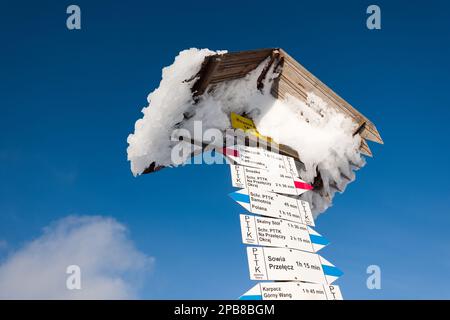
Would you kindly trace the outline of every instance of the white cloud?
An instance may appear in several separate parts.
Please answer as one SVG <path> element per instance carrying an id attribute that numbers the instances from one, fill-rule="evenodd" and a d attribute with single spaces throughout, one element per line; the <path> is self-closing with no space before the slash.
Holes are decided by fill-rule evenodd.
<path id="1" fill-rule="evenodd" d="M 132 242 L 128 237 L 127 229 L 114 219 L 95 216 L 70 216 L 57 221 L 45 228 L 42 235 L 9 256 L 0 266 L 0 299 L 125 299 L 136 298 L 140 283 L 150 270 L 154 260 L 137 250 Z M 67 277 L 66 270 L 69 265 L 78 265 L 81 269 L 81 290 L 68 290 L 66 286 Z"/>

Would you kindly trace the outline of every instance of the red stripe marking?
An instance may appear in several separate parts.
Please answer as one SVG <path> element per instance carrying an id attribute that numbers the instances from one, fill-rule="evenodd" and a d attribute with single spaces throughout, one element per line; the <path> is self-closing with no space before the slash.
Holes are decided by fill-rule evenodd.
<path id="1" fill-rule="evenodd" d="M 294 181 L 294 184 L 296 188 L 308 190 L 312 190 L 314 188 L 311 185 L 303 182 L 298 181 Z"/>
<path id="2" fill-rule="evenodd" d="M 234 157 L 238 157 L 239 155 L 238 150 L 228 148 L 224 148 L 223 147 L 222 152 L 225 155 L 229 155 Z"/>

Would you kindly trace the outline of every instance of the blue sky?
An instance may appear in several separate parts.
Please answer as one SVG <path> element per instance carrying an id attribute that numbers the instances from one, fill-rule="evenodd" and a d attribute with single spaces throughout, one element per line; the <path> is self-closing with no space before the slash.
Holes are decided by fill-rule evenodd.
<path id="1" fill-rule="evenodd" d="M 373 121 L 384 139 L 385 146 L 370 144 L 374 154 L 345 193 L 335 198 L 334 206 L 318 219 L 316 229 L 333 242 L 321 254 L 346 272 L 338 282 L 346 299 L 450 298 L 450 281 L 447 275 L 450 265 L 450 226 L 449 115 L 450 45 L 449 39 L 450 22 L 447 15 L 450 5 L 444 1 L 432 1 L 422 4 L 400 1 L 377 1 L 382 13 L 382 30 L 372 32 L 365 27 L 367 1 L 286 1 L 281 5 L 265 2 L 163 1 L 165 2 L 131 1 L 75 1 L 82 9 L 82 31 L 68 31 L 65 26 L 67 1 L 3 1 L 0 12 L 0 108 L 0 242 L 0 262 L 40 234 L 49 223 L 71 214 L 110 216 L 125 224 L 137 249 L 155 259 L 152 271 L 143 282 L 139 298 L 235 298 L 251 287 L 244 248 L 241 243 L 238 214 L 243 211 L 226 195 L 233 191 L 227 166 L 188 166 L 133 178 L 126 157 L 126 139 L 146 102 L 147 94 L 159 85 L 162 67 L 171 64 L 175 55 L 182 49 L 194 47 L 235 51 L 268 47 L 281 47 Z M 380 265 L 382 273 L 382 290 L 366 289 L 366 267 L 373 264 Z"/>

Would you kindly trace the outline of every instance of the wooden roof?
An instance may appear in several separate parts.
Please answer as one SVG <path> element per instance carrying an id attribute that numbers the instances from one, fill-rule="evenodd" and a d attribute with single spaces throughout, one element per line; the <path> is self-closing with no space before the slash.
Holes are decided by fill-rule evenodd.
<path id="1" fill-rule="evenodd" d="M 267 63 L 260 75 L 256 85 L 260 90 L 264 86 L 263 81 L 269 69 L 273 66 L 279 75 L 274 81 L 270 90 L 271 94 L 276 98 L 283 99 L 289 94 L 303 101 L 307 100 L 307 93 L 312 92 L 327 102 L 329 106 L 350 117 L 357 125 L 354 135 L 358 134 L 363 138 L 361 142 L 360 151 L 367 156 L 373 156 L 366 140 L 370 140 L 379 143 L 384 143 L 375 125 L 371 121 L 312 74 L 282 49 L 276 48 L 271 48 L 212 55 L 206 57 L 198 74 L 191 78 L 196 80 L 192 87 L 192 94 L 195 100 L 207 91 L 212 91 L 216 85 L 222 82 L 244 77 L 251 71 L 255 69 L 267 59 Z M 288 146 L 280 145 L 279 152 L 293 157 L 301 161 L 295 151 Z M 151 173 L 162 168 L 153 162 L 143 173 Z M 201 145 L 201 142 L 193 142 Z"/>
<path id="2" fill-rule="evenodd" d="M 261 89 L 263 85 L 263 80 L 270 67 L 274 66 L 279 73 L 279 75 L 275 80 L 270 91 L 273 96 L 280 99 L 284 98 L 289 94 L 303 101 L 307 100 L 307 93 L 312 92 L 323 99 L 329 106 L 350 117 L 358 126 L 354 134 L 358 134 L 363 138 L 361 144 L 360 151 L 369 156 L 373 156 L 366 141 L 369 140 L 379 143 L 383 143 L 381 136 L 375 126 L 371 121 L 312 74 L 305 68 L 282 49 L 274 48 L 270 49 L 266 49 L 220 54 L 206 57 L 200 71 L 197 75 L 197 80 L 192 87 L 193 97 L 199 97 L 207 90 L 213 90 L 214 86 L 219 83 L 243 77 L 256 68 L 261 63 L 267 59 L 267 64 L 258 79 L 257 87 Z"/>

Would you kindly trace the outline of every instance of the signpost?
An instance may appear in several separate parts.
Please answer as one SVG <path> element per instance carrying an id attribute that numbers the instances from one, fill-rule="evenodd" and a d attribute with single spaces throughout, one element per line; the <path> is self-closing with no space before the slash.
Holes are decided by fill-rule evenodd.
<path id="1" fill-rule="evenodd" d="M 256 115 L 253 108 L 230 108 L 242 114 L 231 112 L 229 119 L 234 130 L 226 130 L 224 139 L 198 140 L 194 129 L 194 138 L 180 136 L 186 144 L 175 144 L 180 150 L 172 149 L 171 160 L 176 164 L 186 161 L 182 155 L 179 163 L 173 161 L 178 150 L 192 152 L 189 143 L 194 145 L 193 154 L 213 150 L 220 152 L 229 159 L 233 186 L 241 189 L 229 195 L 253 215 L 241 214 L 240 218 L 243 243 L 250 245 L 247 249 L 250 277 L 255 280 L 289 281 L 287 282 L 260 283 L 246 293 L 241 298 L 278 299 L 342 299 L 339 287 L 331 285 L 343 272 L 316 253 L 328 244 L 327 240 L 310 227 L 316 225 L 309 204 L 297 198 L 314 187 L 300 179 L 302 173 L 297 167 L 300 163 L 301 152 L 290 139 L 274 139 L 259 133 L 253 120 L 247 117 Z M 343 114 L 355 124 L 352 135 L 361 138 L 359 149 L 363 154 L 372 155 L 366 140 L 383 142 L 374 124 L 309 72 L 283 50 L 274 48 L 233 53 L 219 53 L 205 57 L 199 70 L 185 81 L 192 81 L 191 90 L 193 101 L 198 102 L 204 94 L 212 95 L 219 85 L 232 80 L 240 79 L 254 73 L 249 82 L 253 87 L 268 93 L 278 100 L 285 100 L 290 96 L 311 107 L 323 117 L 326 109 Z M 151 173 L 163 168 L 158 158 L 145 153 L 139 145 L 136 152 L 129 153 L 134 173 Z M 310 172 L 318 189 L 314 196 L 330 199 L 329 187 L 336 187 L 339 179 L 327 179 L 318 167 L 317 172 Z M 189 111 L 178 115 L 183 119 L 172 127 L 184 129 L 191 128 L 186 122 L 191 118 Z M 347 166 L 332 167 L 334 177 L 348 177 Z M 309 104 L 309 94 L 319 96 L 319 108 Z M 219 145 L 219 141 L 234 144 L 253 144 L 258 147 L 239 145 L 231 147 Z M 141 160 L 147 162 L 148 168 L 134 172 L 142 165 Z M 272 115 L 264 112 L 258 115 L 259 120 Z M 284 126 L 283 121 L 274 121 L 275 126 Z M 308 123 L 311 118 L 301 112 Z M 347 160 L 348 164 L 353 168 L 353 160 Z M 202 118 L 202 114 L 197 114 L 197 118 Z M 242 131 L 250 134 L 241 135 Z M 151 138 L 147 143 L 154 143 Z"/>
<path id="2" fill-rule="evenodd" d="M 240 297 L 239 300 L 342 300 L 342 295 L 339 287 L 334 285 L 327 285 L 311 283 L 297 282 L 265 282 L 263 283 L 259 283 Z"/>
<path id="3" fill-rule="evenodd" d="M 260 148 L 238 145 L 233 148 L 225 148 L 223 151 L 228 158 L 240 165 L 252 167 L 271 171 L 272 172 L 277 172 L 284 173 L 293 177 L 300 177 L 295 164 L 295 160 L 291 157 L 268 151 L 264 149 Z"/>
<path id="4" fill-rule="evenodd" d="M 296 250 L 281 248 L 257 247 L 247 247 L 247 253 L 251 280 L 272 280 L 295 281 L 303 281 L 324 284 L 331 284 L 344 273 L 332 264 L 317 254 Z"/>
<path id="5" fill-rule="evenodd" d="M 237 165 L 230 165 L 232 178 L 232 186 L 239 188 L 243 188 L 252 187 L 259 190 L 269 191 L 291 195 L 300 195 L 308 190 L 312 190 L 312 186 L 308 184 L 299 178 L 295 178 L 290 174 L 278 172 L 273 172 L 269 170 L 248 167 Z"/>
<path id="6" fill-rule="evenodd" d="M 308 202 L 271 192 L 263 191 L 250 187 L 248 188 L 239 190 L 230 194 L 230 197 L 242 206 L 248 211 L 252 213 L 275 218 L 279 218 L 304 224 L 314 226 L 314 221 L 309 204 Z"/>
<path id="7" fill-rule="evenodd" d="M 229 195 L 248 211 L 257 215 L 241 214 L 240 219 L 242 238 L 243 243 L 248 245 L 247 254 L 250 276 L 251 280 L 271 280 L 276 282 L 259 283 L 239 298 L 241 299 L 274 300 L 300 300 L 304 299 L 325 300 L 342 300 L 340 288 L 331 284 L 342 275 L 342 271 L 316 253 L 330 242 L 310 227 L 316 225 L 308 202 L 295 198 L 312 189 L 311 185 L 300 179 L 294 158 L 258 148 L 238 145 L 232 148 L 224 148 L 221 152 L 238 165 L 230 164 L 232 185 L 240 189 Z M 247 118 L 232 116 L 235 125 L 247 130 L 252 130 L 252 125 Z"/>
<path id="8" fill-rule="evenodd" d="M 271 247 L 282 247 L 306 251 L 314 253 L 318 251 L 328 244 L 328 240 L 306 225 L 286 220 L 280 219 L 265 218 L 256 216 L 240 214 L 242 238 L 243 243 L 253 245 L 259 245 Z"/>

